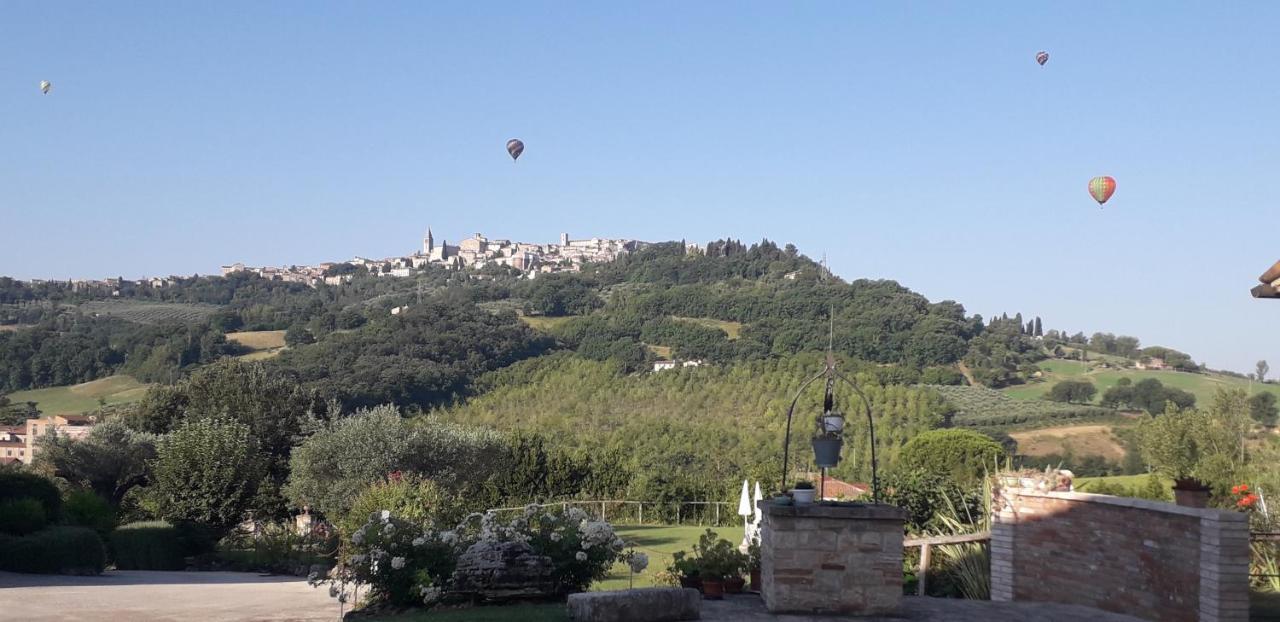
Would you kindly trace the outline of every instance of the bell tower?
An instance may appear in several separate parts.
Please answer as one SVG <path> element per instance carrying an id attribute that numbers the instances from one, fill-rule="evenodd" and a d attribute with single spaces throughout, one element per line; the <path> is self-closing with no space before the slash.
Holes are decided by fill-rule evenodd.
<path id="1" fill-rule="evenodd" d="M 423 247 L 422 254 L 426 255 L 430 255 L 434 247 L 432 231 L 429 226 L 423 240 Z"/>

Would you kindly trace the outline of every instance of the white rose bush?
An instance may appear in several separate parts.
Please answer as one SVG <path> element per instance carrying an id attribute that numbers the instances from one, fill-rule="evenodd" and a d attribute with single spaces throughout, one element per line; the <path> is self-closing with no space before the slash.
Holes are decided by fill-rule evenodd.
<path id="1" fill-rule="evenodd" d="M 389 511 L 373 512 L 365 524 L 347 537 L 339 566 L 326 578 L 312 577 L 313 585 L 328 583 L 332 594 L 345 603 L 356 586 L 367 587 L 370 600 L 395 606 L 433 605 L 448 595 L 450 580 L 460 555 L 476 542 L 521 542 L 552 561 L 555 596 L 586 590 L 593 581 L 604 579 L 613 564 L 622 558 L 623 544 L 607 522 L 593 520 L 581 509 L 558 510 L 531 505 L 505 521 L 493 512 L 470 514 L 454 530 L 437 530 L 402 520 Z"/>

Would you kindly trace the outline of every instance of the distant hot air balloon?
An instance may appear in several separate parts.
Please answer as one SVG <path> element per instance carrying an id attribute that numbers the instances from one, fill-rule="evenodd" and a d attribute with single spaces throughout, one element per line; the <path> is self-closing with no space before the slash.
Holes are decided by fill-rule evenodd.
<path id="1" fill-rule="evenodd" d="M 1111 198 L 1116 188 L 1116 182 L 1111 176 L 1100 176 L 1092 179 L 1089 183 L 1089 192 L 1094 199 L 1099 203 L 1100 207 Z"/>
<path id="2" fill-rule="evenodd" d="M 506 148 L 508 152 L 513 159 L 513 161 L 517 160 L 524 151 L 524 143 L 518 139 L 512 139 L 507 142 Z"/>
<path id="3" fill-rule="evenodd" d="M 1049 58 L 1048 52 L 1041 51 L 1036 54 L 1036 61 L 1039 65 L 1044 66 Z"/>
<path id="4" fill-rule="evenodd" d="M 40 83 L 40 89 L 43 94 L 48 94 L 52 87 L 52 83 L 46 80 L 42 80 Z"/>

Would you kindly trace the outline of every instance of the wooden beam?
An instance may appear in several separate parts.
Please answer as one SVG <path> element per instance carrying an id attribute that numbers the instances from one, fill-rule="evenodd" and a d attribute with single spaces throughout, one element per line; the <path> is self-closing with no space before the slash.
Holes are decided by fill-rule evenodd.
<path id="1" fill-rule="evenodd" d="M 927 576 L 929 568 L 931 556 L 931 546 L 928 542 L 921 545 L 921 552 L 917 575 L 918 581 L 917 590 L 917 596 L 925 596 L 927 588 Z"/>
<path id="2" fill-rule="evenodd" d="M 1271 285 L 1257 285 L 1251 289 L 1252 296 L 1256 298 L 1280 298 L 1280 290 Z"/>
<path id="3" fill-rule="evenodd" d="M 904 547 L 922 546 L 927 545 L 956 544 L 963 543 L 985 541 L 990 539 L 990 532 L 981 532 L 972 534 L 944 535 L 905 539 L 903 543 Z"/>

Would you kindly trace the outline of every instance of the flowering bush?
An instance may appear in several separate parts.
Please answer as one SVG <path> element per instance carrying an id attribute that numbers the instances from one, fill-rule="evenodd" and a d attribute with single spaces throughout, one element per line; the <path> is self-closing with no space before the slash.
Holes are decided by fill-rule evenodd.
<path id="1" fill-rule="evenodd" d="M 388 510 L 373 512 L 365 523 L 351 534 L 338 568 L 328 578 L 310 577 L 313 585 L 329 583 L 331 595 L 347 603 L 350 589 L 367 584 L 373 599 L 395 605 L 434 604 L 448 593 L 450 581 L 460 555 L 477 542 L 519 542 L 527 544 L 536 554 L 549 557 L 553 565 L 552 577 L 558 594 L 585 590 L 592 581 L 604 578 L 612 564 L 620 558 L 623 544 L 607 522 L 591 520 L 581 509 L 546 510 L 532 504 L 509 521 L 502 521 L 494 512 L 470 514 L 453 530 L 437 530 L 402 519 Z"/>
<path id="2" fill-rule="evenodd" d="M 535 553 L 549 557 L 554 567 L 553 578 L 560 593 L 583 591 L 595 580 L 603 579 L 614 562 L 618 560 L 624 545 L 607 522 L 593 520 L 580 508 L 571 508 L 567 510 L 543 509 L 536 505 L 530 505 L 510 521 L 503 524 L 493 512 L 469 515 L 457 529 L 460 534 L 475 541 L 503 542 L 514 541 L 527 543 Z"/>
<path id="3" fill-rule="evenodd" d="M 1247 510 L 1253 508 L 1259 502 L 1259 497 L 1257 494 L 1250 492 L 1248 484 L 1241 484 L 1233 487 L 1230 492 L 1237 497 L 1236 502 L 1236 507 L 1241 510 Z"/>

